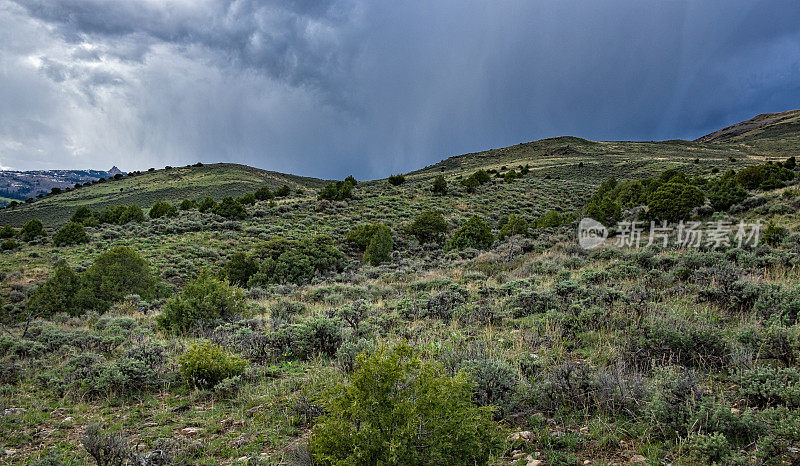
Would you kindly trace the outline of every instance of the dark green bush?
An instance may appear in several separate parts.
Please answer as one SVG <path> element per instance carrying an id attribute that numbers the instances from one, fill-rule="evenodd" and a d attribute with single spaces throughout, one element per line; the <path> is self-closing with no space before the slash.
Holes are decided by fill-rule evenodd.
<path id="1" fill-rule="evenodd" d="M 762 236 L 763 241 L 767 244 L 773 247 L 779 246 L 786 237 L 788 236 L 789 232 L 787 228 L 777 225 L 774 222 L 770 221 L 766 226 L 763 231 Z"/>
<path id="2" fill-rule="evenodd" d="M 326 273 L 340 269 L 344 255 L 335 246 L 331 237 L 320 235 L 302 241 L 288 240 L 280 237 L 276 237 L 258 246 L 255 252 L 255 257 L 261 261 L 258 272 L 250 280 L 249 286 L 263 286 L 275 283 L 300 283 L 310 280 L 317 273 Z"/>
<path id="3" fill-rule="evenodd" d="M 763 407 L 783 405 L 792 408 L 800 407 L 800 373 L 794 368 L 780 368 L 760 366 L 753 369 L 744 369 L 732 379 L 736 385 L 738 396 L 747 401 L 750 406 Z"/>
<path id="4" fill-rule="evenodd" d="M 319 355 L 330 357 L 334 356 L 342 342 L 343 338 L 339 322 L 337 320 L 322 316 L 309 319 L 301 323 L 292 325 L 291 329 L 292 339 L 291 348 L 294 355 L 303 358 Z"/>
<path id="5" fill-rule="evenodd" d="M 497 414 L 501 415 L 509 406 L 518 383 L 518 377 L 512 368 L 506 363 L 489 359 L 474 359 L 465 361 L 462 365 L 462 369 L 470 376 L 475 384 L 473 399 L 479 406 L 495 406 L 499 408 Z"/>
<path id="6" fill-rule="evenodd" d="M 202 200 L 198 202 L 198 210 L 201 212 L 205 212 L 212 211 L 217 205 L 216 201 L 212 197 L 207 197 Z"/>
<path id="7" fill-rule="evenodd" d="M 79 206 L 76 210 L 72 216 L 70 221 L 85 224 L 89 224 L 96 221 L 95 214 L 91 209 L 85 206 Z"/>
<path id="8" fill-rule="evenodd" d="M 565 224 L 569 222 L 570 218 L 566 215 L 562 215 L 556 211 L 551 210 L 535 220 L 533 223 L 533 227 L 537 229 L 546 228 L 552 228 L 560 226 Z"/>
<path id="9" fill-rule="evenodd" d="M 448 243 L 447 250 L 459 250 L 468 248 L 483 249 L 489 248 L 494 240 L 490 227 L 481 219 L 477 215 L 473 215 L 456 231 Z"/>
<path id="10" fill-rule="evenodd" d="M 193 343 L 187 351 L 178 358 L 179 369 L 183 378 L 190 386 L 207 389 L 212 388 L 227 378 L 238 376 L 242 374 L 247 366 L 247 361 L 233 354 L 226 351 L 220 346 L 208 341 Z"/>
<path id="11" fill-rule="evenodd" d="M 492 410 L 475 406 L 472 401 L 472 386 L 466 373 L 449 378 L 437 364 L 422 361 L 406 344 L 390 349 L 383 346 L 370 356 L 362 355 L 358 357 L 357 368 L 348 381 L 337 390 L 327 409 L 327 413 L 316 421 L 310 439 L 310 450 L 314 460 L 322 464 L 484 464 L 493 456 L 504 451 L 504 432 L 492 419 Z"/>
<path id="12" fill-rule="evenodd" d="M 122 300 L 125 296 L 135 294 L 147 299 L 154 297 L 157 283 L 157 278 L 153 274 L 146 260 L 141 257 L 135 250 L 126 246 L 116 246 L 98 256 L 92 266 L 87 269 L 80 277 L 84 287 L 79 294 L 82 299 L 88 300 L 83 303 L 101 312 L 105 312 L 111 304 Z"/>
<path id="13" fill-rule="evenodd" d="M 149 217 L 155 219 L 165 217 L 172 217 L 177 216 L 178 212 L 177 208 L 168 202 L 163 200 L 154 203 L 149 212 Z"/>
<path id="14" fill-rule="evenodd" d="M 347 180 L 343 181 L 338 181 L 327 185 L 318 192 L 318 199 L 322 200 L 339 201 L 352 198 L 352 190 L 356 185 L 354 181 Z"/>
<path id="15" fill-rule="evenodd" d="M 214 277 L 208 270 L 203 269 L 197 278 L 187 284 L 180 295 L 171 297 L 166 303 L 162 314 L 157 317 L 157 322 L 160 327 L 168 331 L 177 332 L 187 331 L 199 324 L 205 324 L 220 319 L 227 319 L 243 312 L 245 308 L 242 290 Z"/>
<path id="16" fill-rule="evenodd" d="M 701 206 L 705 201 L 705 196 L 702 191 L 692 185 L 670 182 L 662 185 L 649 196 L 647 201 L 648 213 L 652 218 L 674 222 L 687 219 L 693 208 Z"/>
<path id="17" fill-rule="evenodd" d="M 441 242 L 448 226 L 446 221 L 440 212 L 433 210 L 427 210 L 418 215 L 412 223 L 406 226 L 405 231 L 416 238 L 420 244 L 432 242 Z"/>
<path id="18" fill-rule="evenodd" d="M 254 205 L 256 201 L 255 195 L 251 193 L 248 193 L 243 195 L 237 199 L 238 202 L 243 205 Z"/>
<path id="19" fill-rule="evenodd" d="M 17 249 L 20 245 L 17 241 L 12 238 L 11 238 L 4 240 L 0 245 L 0 250 L 7 251 L 15 249 Z"/>
<path id="20" fill-rule="evenodd" d="M 10 225 L 4 225 L 0 230 L 0 239 L 6 239 L 16 237 L 17 233 L 16 229 Z"/>
<path id="21" fill-rule="evenodd" d="M 371 238 L 369 243 L 364 253 L 364 261 L 374 266 L 391 260 L 391 255 L 393 247 L 393 240 L 391 230 L 385 226 L 383 228 L 379 228 Z"/>
<path id="22" fill-rule="evenodd" d="M 183 199 L 179 205 L 179 209 L 182 210 L 189 210 L 193 209 L 198 208 L 198 204 L 197 201 L 189 199 Z"/>
<path id="23" fill-rule="evenodd" d="M 274 197 L 279 198 L 285 197 L 290 195 L 291 191 L 290 187 L 286 185 L 283 185 L 274 192 Z M 352 184 L 355 185 L 355 183 Z"/>
<path id="24" fill-rule="evenodd" d="M 433 193 L 439 195 L 443 195 L 447 194 L 448 189 L 447 185 L 447 181 L 443 175 L 437 175 L 433 181 L 432 190 Z"/>
<path id="25" fill-rule="evenodd" d="M 527 220 L 517 215 L 511 214 L 505 221 L 501 227 L 497 239 L 502 240 L 508 237 L 516 235 L 527 236 L 529 232 L 529 224 Z"/>
<path id="26" fill-rule="evenodd" d="M 708 193 L 708 197 L 712 207 L 715 211 L 722 212 L 726 211 L 732 206 L 740 203 L 747 198 L 748 194 L 739 184 L 735 172 L 731 170 L 721 177 L 711 183 Z"/>
<path id="27" fill-rule="evenodd" d="M 53 237 L 53 244 L 56 246 L 60 246 L 85 243 L 89 242 L 89 237 L 82 224 L 74 222 L 70 222 L 60 229 L 58 231 Z"/>
<path id="28" fill-rule="evenodd" d="M 391 175 L 388 179 L 388 183 L 392 185 L 393 186 L 398 186 L 406 182 L 405 176 L 401 174 L 397 174 L 399 175 Z"/>
<path id="29" fill-rule="evenodd" d="M 743 169 L 738 173 L 737 178 L 740 184 L 747 189 L 760 189 L 765 190 L 776 189 L 785 186 L 785 182 L 794 179 L 794 172 L 786 168 L 779 164 L 766 163 L 761 165 L 747 167 Z"/>
<path id="30" fill-rule="evenodd" d="M 23 240 L 27 241 L 31 241 L 36 238 L 42 236 L 46 235 L 43 224 L 40 220 L 36 219 L 32 219 L 24 224 L 20 232 L 20 236 Z"/>
<path id="31" fill-rule="evenodd" d="M 380 223 L 374 223 L 372 224 L 365 224 L 357 226 L 348 232 L 345 237 L 345 241 L 346 241 L 362 251 L 365 251 L 370 241 L 377 231 L 382 228 L 389 228 L 385 225 Z"/>
<path id="32" fill-rule="evenodd" d="M 258 272 L 259 266 L 258 262 L 252 257 L 245 253 L 240 252 L 232 255 L 230 259 L 223 267 L 221 271 L 221 276 L 226 279 L 231 283 L 242 287 L 247 286 L 248 282 L 253 275 Z"/>
<path id="33" fill-rule="evenodd" d="M 71 267 L 62 264 L 55 267 L 50 278 L 33 292 L 28 301 L 28 309 L 35 315 L 46 317 L 58 312 L 66 312 L 72 315 L 82 314 L 84 310 L 79 307 L 78 294 L 82 287 L 78 274 Z"/>
<path id="34" fill-rule="evenodd" d="M 242 219 L 246 217 L 247 212 L 243 205 L 233 197 L 227 196 L 219 204 L 212 208 L 213 213 L 229 219 Z"/>
<path id="35" fill-rule="evenodd" d="M 268 186 L 261 186 L 254 194 L 256 199 L 260 201 L 268 200 L 273 199 L 274 195 Z"/>
<path id="36" fill-rule="evenodd" d="M 120 215 L 117 222 L 120 225 L 124 225 L 131 222 L 141 222 L 145 220 L 145 216 L 143 211 L 140 206 L 136 204 L 125 206 Z"/>

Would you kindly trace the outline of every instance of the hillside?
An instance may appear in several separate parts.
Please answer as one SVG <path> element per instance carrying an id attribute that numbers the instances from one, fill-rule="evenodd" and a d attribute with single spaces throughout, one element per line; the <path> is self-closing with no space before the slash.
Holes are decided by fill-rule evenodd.
<path id="1" fill-rule="evenodd" d="M 800 154 L 800 110 L 793 110 L 784 112 L 758 115 L 749 120 L 735 124 L 709 134 L 697 139 L 695 142 L 717 144 L 730 147 L 737 147 L 750 152 L 780 157 L 796 156 Z"/>
<path id="2" fill-rule="evenodd" d="M 38 200 L 33 203 L 19 206 L 15 208 L 0 210 L 0 224 L 21 225 L 31 218 L 38 218 L 48 225 L 56 226 L 65 223 L 77 207 L 84 206 L 97 210 L 105 206 L 123 204 L 137 204 L 146 209 L 159 200 L 199 199 L 210 196 L 218 200 L 226 196 L 239 196 L 265 185 L 273 189 L 286 185 L 295 190 L 299 188 L 314 190 L 326 183 L 322 180 L 273 172 L 237 164 L 222 163 L 199 166 L 176 167 L 126 176 L 117 180 L 111 179 L 103 183 L 97 183 Z"/>
<path id="3" fill-rule="evenodd" d="M 53 188 L 71 188 L 77 183 L 82 184 L 104 178 L 113 177 L 116 173 L 121 173 L 118 168 L 114 167 L 110 171 L 87 170 L 52 170 L 20 171 L 4 170 L 0 171 L 0 196 L 13 200 L 21 201 L 42 194 L 50 193 Z"/>
<path id="4" fill-rule="evenodd" d="M 486 464 L 506 466 L 588 464 L 795 464 L 800 462 L 800 306 L 800 166 L 763 163 L 784 150 L 762 151 L 751 145 L 755 140 L 777 144 L 792 137 L 785 134 L 716 141 L 598 142 L 565 136 L 457 156 L 397 178 L 345 183 L 349 195 L 319 200 L 324 182 L 228 164 L 160 170 L 93 185 L 0 213 L 0 224 L 40 215 L 48 224 L 30 237 L 6 227 L 0 233 L 0 348 L 0 462 L 12 464 L 92 464 L 122 458 L 114 464 L 317 464 L 333 457 L 340 464 Z M 650 218 L 645 217 L 640 247 L 614 243 L 626 236 L 618 233 L 597 249 L 584 249 L 577 240 L 580 219 L 592 204 L 630 221 L 645 209 L 683 207 L 684 219 L 708 227 L 731 225 L 727 243 L 680 246 L 674 237 L 648 246 Z M 263 185 L 293 187 L 287 196 L 230 204 L 229 209 L 189 207 L 158 218 L 142 217 L 121 225 L 90 217 L 61 230 L 57 227 L 82 204 L 96 210 L 105 205 L 170 201 L 251 193 Z M 760 243 L 736 242 L 738 222 L 761 223 Z M 442 175 L 445 192 L 433 192 L 434 180 Z M 745 176 L 763 172 L 781 175 L 776 179 Z"/>

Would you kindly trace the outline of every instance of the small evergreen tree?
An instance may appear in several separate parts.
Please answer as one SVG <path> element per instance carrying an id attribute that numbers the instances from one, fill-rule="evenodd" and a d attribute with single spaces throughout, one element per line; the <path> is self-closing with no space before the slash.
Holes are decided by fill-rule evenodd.
<path id="1" fill-rule="evenodd" d="M 228 196 L 223 198 L 222 202 L 215 206 L 212 210 L 214 214 L 231 219 L 243 219 L 247 216 L 246 210 L 241 203 L 232 197 Z"/>
<path id="2" fill-rule="evenodd" d="M 149 216 L 153 219 L 164 217 L 172 217 L 176 216 L 178 212 L 177 208 L 173 205 L 166 201 L 161 200 L 154 203 L 149 212 Z"/>
<path id="3" fill-rule="evenodd" d="M 429 242 L 441 242 L 444 234 L 447 230 L 448 226 L 446 221 L 440 212 L 433 210 L 428 210 L 419 214 L 411 224 L 406 227 L 406 232 L 416 238 L 421 245 Z"/>
<path id="4" fill-rule="evenodd" d="M 447 181 L 443 175 L 437 175 L 433 182 L 432 191 L 434 194 L 443 195 L 447 194 Z"/>
<path id="5" fill-rule="evenodd" d="M 198 210 L 201 212 L 205 212 L 213 210 L 217 205 L 216 201 L 212 197 L 207 197 L 198 203 Z"/>
<path id="6" fill-rule="evenodd" d="M 529 231 L 529 223 L 523 218 L 517 215 L 511 215 L 505 222 L 500 229 L 498 236 L 499 241 L 507 237 L 517 235 L 527 236 Z"/>
<path id="7" fill-rule="evenodd" d="M 274 196 L 274 195 L 268 186 L 261 186 L 255 193 L 255 198 L 258 200 L 262 201 L 267 200 L 271 200 Z"/>
<path id="8" fill-rule="evenodd" d="M 27 241 L 31 241 L 40 236 L 44 236 L 46 235 L 43 224 L 40 220 L 34 218 L 25 223 L 22 228 L 20 232 L 20 236 L 23 240 Z"/>
<path id="9" fill-rule="evenodd" d="M 381 225 L 372 236 L 366 249 L 364 255 L 364 261 L 374 266 L 391 260 L 391 254 L 393 247 L 393 241 L 391 231 L 387 226 Z"/>
<path id="10" fill-rule="evenodd" d="M 16 237 L 17 233 L 16 229 L 10 225 L 4 225 L 0 230 L 0 239 L 6 239 Z"/>
<path id="11" fill-rule="evenodd" d="M 246 286 L 251 277 L 258 272 L 259 266 L 258 262 L 252 257 L 245 253 L 240 252 L 232 255 L 229 261 L 223 267 L 221 271 L 221 276 L 226 279 L 231 283 L 242 287 Z"/>
<path id="12" fill-rule="evenodd" d="M 70 222 L 60 229 L 53 237 L 53 244 L 56 246 L 60 246 L 85 243 L 89 242 L 89 237 L 82 224 L 75 222 Z"/>
<path id="13" fill-rule="evenodd" d="M 388 179 L 389 184 L 393 186 L 398 186 L 402 184 L 406 181 L 405 176 L 401 174 L 397 174 L 399 175 L 391 175 Z"/>
<path id="14" fill-rule="evenodd" d="M 456 231 L 447 246 L 448 250 L 457 250 L 469 248 L 482 249 L 488 248 L 494 240 L 490 227 L 481 219 L 477 215 L 473 215 Z"/>
<path id="15" fill-rule="evenodd" d="M 190 330 L 197 324 L 231 317 L 244 311 L 244 298 L 241 290 L 215 277 L 204 268 L 196 279 L 187 284 L 182 293 L 169 299 L 166 303 L 162 314 L 157 319 L 158 325 L 166 330 L 177 332 Z"/>

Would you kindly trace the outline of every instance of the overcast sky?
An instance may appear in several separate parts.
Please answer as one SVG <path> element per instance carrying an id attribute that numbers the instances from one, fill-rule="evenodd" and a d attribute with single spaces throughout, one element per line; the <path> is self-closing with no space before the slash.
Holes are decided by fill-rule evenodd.
<path id="1" fill-rule="evenodd" d="M 232 161 L 279 171 L 326 178 L 341 178 L 351 173 L 362 180 L 412 170 L 453 155 L 561 135 L 573 135 L 597 140 L 693 138 L 756 114 L 800 108 L 800 2 L 796 0 L 588 0 L 516 1 L 426 0 L 422 1 L 342 0 L 0 0 L 0 166 L 13 169 L 82 168 L 109 169 L 114 163 L 125 171 L 200 162 Z"/>

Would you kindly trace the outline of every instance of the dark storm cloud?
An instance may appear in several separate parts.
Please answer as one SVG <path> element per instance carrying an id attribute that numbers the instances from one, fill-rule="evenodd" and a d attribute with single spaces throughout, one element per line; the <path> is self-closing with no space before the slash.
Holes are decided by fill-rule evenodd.
<path id="1" fill-rule="evenodd" d="M 266 168 L 324 177 L 376 177 L 420 167 L 450 155 L 565 134 L 597 139 L 644 139 L 691 138 L 761 112 L 800 108 L 800 5 L 795 1 L 660 1 L 608 0 L 494 1 L 446 0 L 423 2 L 200 0 L 0 0 L 0 165 L 22 168 L 120 165 L 127 169 L 202 161 L 236 161 Z"/>

